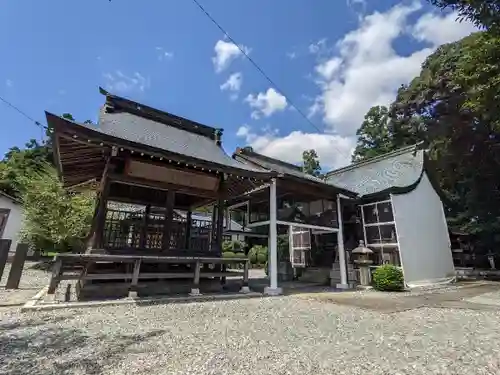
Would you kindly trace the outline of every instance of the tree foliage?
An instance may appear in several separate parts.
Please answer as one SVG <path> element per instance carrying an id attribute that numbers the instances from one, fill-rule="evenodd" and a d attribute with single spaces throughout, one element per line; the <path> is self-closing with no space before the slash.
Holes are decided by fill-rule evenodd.
<path id="1" fill-rule="evenodd" d="M 0 189 L 10 195 L 22 199 L 25 213 L 25 219 L 24 238 L 36 249 L 55 249 L 61 250 L 77 247 L 81 242 L 83 233 L 88 229 L 88 210 L 94 203 L 91 193 L 75 195 L 67 193 L 59 182 L 53 163 L 52 153 L 51 130 L 47 129 L 45 140 L 41 143 L 32 138 L 22 149 L 16 146 L 11 147 L 0 162 Z M 66 113 L 61 116 L 74 121 L 73 115 Z"/>
<path id="2" fill-rule="evenodd" d="M 67 251 L 73 249 L 80 249 L 88 232 L 94 209 L 94 193 L 90 192 L 84 193 L 70 193 L 65 190 L 58 178 L 57 173 L 51 165 L 45 164 L 42 169 L 20 179 L 24 187 L 22 197 L 24 212 L 24 224 L 22 236 L 25 242 L 29 243 L 35 249 L 46 250 Z"/>
<path id="3" fill-rule="evenodd" d="M 401 87 L 391 109 L 394 133 L 412 136 L 423 141 L 428 148 L 440 183 L 448 198 L 448 215 L 452 224 L 466 231 L 479 234 L 486 246 L 491 246 L 500 240 L 496 234 L 500 232 L 500 195 L 498 183 L 500 179 L 500 81 L 500 37 L 487 32 L 478 32 L 460 41 L 442 46 L 425 61 L 420 75 L 408 85 Z"/>
<path id="4" fill-rule="evenodd" d="M 460 20 L 467 20 L 472 22 L 476 27 L 483 27 L 490 31 L 498 33 L 500 29 L 500 0 L 428 0 L 430 3 L 443 9 L 449 9 L 458 12 Z"/>
<path id="5" fill-rule="evenodd" d="M 382 106 L 373 106 L 367 113 L 361 126 L 356 132 L 357 138 L 357 145 L 353 154 L 352 161 L 356 162 L 364 159 L 373 157 L 392 151 L 396 145 L 395 146 L 390 127 L 390 120 L 388 107 Z"/>
<path id="6" fill-rule="evenodd" d="M 314 149 L 310 149 L 303 152 L 303 163 L 302 170 L 306 173 L 315 176 L 319 176 L 320 174 L 321 169 L 317 153 Z"/>

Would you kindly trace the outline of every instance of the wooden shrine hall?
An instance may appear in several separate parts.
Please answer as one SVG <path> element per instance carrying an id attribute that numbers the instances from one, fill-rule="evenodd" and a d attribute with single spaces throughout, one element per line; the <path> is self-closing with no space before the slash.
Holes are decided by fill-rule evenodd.
<path id="1" fill-rule="evenodd" d="M 246 258 L 225 259 L 220 256 L 223 237 L 224 203 L 230 197 L 239 196 L 270 181 L 278 174 L 239 162 L 226 154 L 221 145 L 222 130 L 188 120 L 109 93 L 100 89 L 106 100 L 100 112 L 98 125 L 81 124 L 46 112 L 48 124 L 53 130 L 54 157 L 64 186 L 73 189 L 93 183 L 98 187 L 97 201 L 86 250 L 79 254 L 60 254 L 57 258 L 48 294 L 54 292 L 60 280 L 71 278 L 78 279 L 80 287 L 96 281 L 129 281 L 129 289 L 132 295 L 136 294 L 139 280 L 192 279 L 191 293 L 199 294 L 200 280 L 206 278 L 224 279 L 228 274 L 225 269 L 228 262 L 244 264 L 243 287 L 248 289 L 248 262 Z M 201 229 L 193 225 L 192 212 L 198 207 L 213 205 L 211 227 L 205 229 L 209 239 L 205 241 L 192 241 L 192 231 Z M 124 205 L 141 205 L 145 209 L 138 213 L 122 211 L 118 214 L 108 206 L 110 201 Z M 75 275 L 64 275 L 65 263 L 79 263 L 83 265 L 82 272 Z"/>

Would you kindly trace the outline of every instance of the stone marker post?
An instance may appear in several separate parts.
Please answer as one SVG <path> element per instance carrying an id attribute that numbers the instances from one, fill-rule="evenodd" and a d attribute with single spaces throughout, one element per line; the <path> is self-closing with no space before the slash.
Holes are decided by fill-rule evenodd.
<path id="1" fill-rule="evenodd" d="M 10 272 L 7 281 L 5 289 L 18 289 L 19 285 L 27 255 L 29 248 L 27 244 L 18 243 L 13 261 L 12 262 Z"/>
<path id="2" fill-rule="evenodd" d="M 9 251 L 11 244 L 11 240 L 9 239 L 0 239 L 0 281 L 2 278 L 3 273 L 7 260 Z"/>

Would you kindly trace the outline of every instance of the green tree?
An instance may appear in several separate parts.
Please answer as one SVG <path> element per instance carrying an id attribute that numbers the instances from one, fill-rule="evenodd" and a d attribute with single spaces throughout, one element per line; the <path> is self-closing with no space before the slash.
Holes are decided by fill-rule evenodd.
<path id="1" fill-rule="evenodd" d="M 420 74 L 408 85 L 400 88 L 396 100 L 391 107 L 391 117 L 398 132 L 415 136 L 425 141 L 424 146 L 428 147 L 440 184 L 447 196 L 447 206 L 449 221 L 456 227 L 477 234 L 486 248 L 493 248 L 500 243 L 497 233 L 500 233 L 500 190 L 497 185 L 500 180 L 500 98 L 500 37 L 488 32 L 478 32 L 460 41 L 442 46 L 426 60 Z M 414 118 L 420 118 L 421 122 L 415 122 Z"/>
<path id="2" fill-rule="evenodd" d="M 461 20 L 467 20 L 472 22 L 478 27 L 484 27 L 488 30 L 496 32 L 500 31 L 500 0 L 427 0 L 432 4 L 442 9 L 449 9 L 455 11 L 457 11 Z"/>
<path id="3" fill-rule="evenodd" d="M 50 164 L 44 164 L 39 171 L 33 171 L 29 175 L 21 177 L 21 181 L 24 187 L 22 197 L 24 212 L 24 224 L 22 234 L 23 240 L 38 250 L 48 250 L 65 251 L 82 248 L 89 229 L 93 214 L 95 197 L 93 192 L 81 193 L 70 193 L 65 190 L 58 178 L 56 170 Z"/>
<path id="4" fill-rule="evenodd" d="M 315 150 L 311 149 L 312 150 L 307 150 L 303 152 L 303 163 L 302 170 L 306 173 L 315 176 L 319 176 L 320 174 L 321 169 L 317 154 Z"/>
<path id="5" fill-rule="evenodd" d="M 351 161 L 356 162 L 364 159 L 374 157 L 391 151 L 395 148 L 394 141 L 390 127 L 390 120 L 388 107 L 383 106 L 373 106 L 367 113 L 361 126 L 356 132 L 357 138 L 357 144 Z"/>

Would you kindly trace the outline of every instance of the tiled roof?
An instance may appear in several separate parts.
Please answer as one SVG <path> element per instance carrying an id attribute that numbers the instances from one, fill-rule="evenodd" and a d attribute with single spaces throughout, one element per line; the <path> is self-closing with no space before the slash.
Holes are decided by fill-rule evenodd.
<path id="1" fill-rule="evenodd" d="M 424 160 L 424 150 L 416 150 L 416 146 L 411 146 L 377 157 L 373 158 L 327 173 L 325 177 L 327 182 L 340 187 L 353 191 L 362 196 L 386 192 L 395 189 L 407 188 L 418 182 L 423 172 Z"/>
<path id="2" fill-rule="evenodd" d="M 98 128 L 93 129 L 106 134 L 129 141 L 135 142 L 181 155 L 233 168 L 242 169 L 255 172 L 268 172 L 265 170 L 254 167 L 238 162 L 225 153 L 223 149 L 215 143 L 215 141 L 203 135 L 197 134 L 132 114 L 126 112 L 106 113 L 104 109 L 100 113 Z"/>
<path id="3" fill-rule="evenodd" d="M 332 188 L 336 188 L 339 190 L 343 190 L 343 193 L 354 196 L 355 195 L 353 191 L 327 182 L 320 178 L 313 176 L 302 171 L 301 167 L 262 155 L 247 149 L 238 148 L 233 156 L 237 160 L 259 166 L 266 169 L 277 173 L 312 182 Z"/>
<path id="4" fill-rule="evenodd" d="M 235 154 L 236 159 L 239 155 L 243 162 L 248 161 L 254 164 L 256 164 L 268 170 L 271 170 L 281 174 L 287 174 L 299 178 L 305 179 L 316 182 L 321 183 L 326 183 L 321 179 L 316 177 L 309 174 L 303 172 L 300 167 L 292 164 L 287 163 L 277 159 L 270 158 L 260 154 L 253 152 L 249 152 L 242 149 L 238 149 Z"/>

